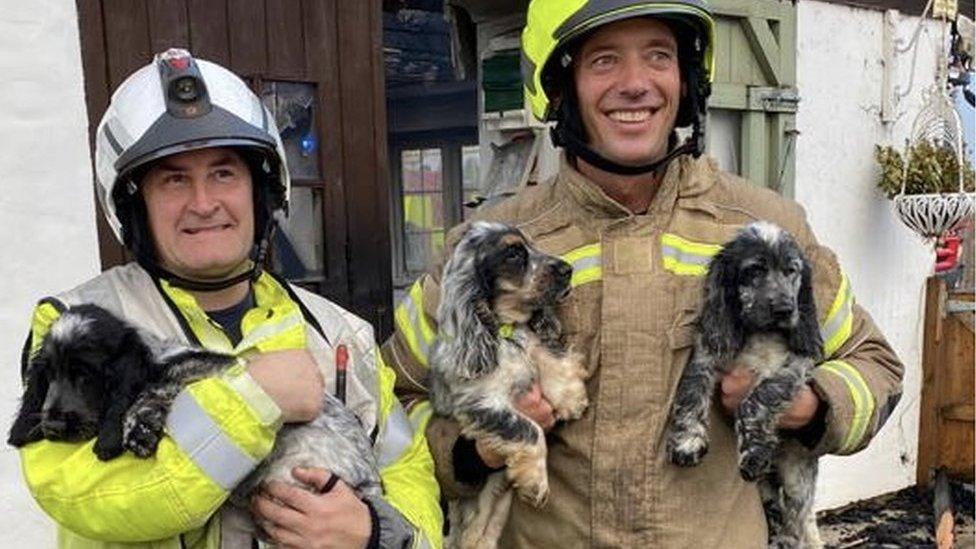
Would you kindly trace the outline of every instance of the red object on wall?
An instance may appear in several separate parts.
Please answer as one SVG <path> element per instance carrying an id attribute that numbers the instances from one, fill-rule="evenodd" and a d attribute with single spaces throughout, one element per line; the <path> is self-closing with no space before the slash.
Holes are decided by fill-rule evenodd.
<path id="1" fill-rule="evenodd" d="M 942 238 L 936 250 L 936 260 L 935 271 L 939 273 L 953 269 L 958 261 L 961 238 L 956 235 L 950 235 Z"/>

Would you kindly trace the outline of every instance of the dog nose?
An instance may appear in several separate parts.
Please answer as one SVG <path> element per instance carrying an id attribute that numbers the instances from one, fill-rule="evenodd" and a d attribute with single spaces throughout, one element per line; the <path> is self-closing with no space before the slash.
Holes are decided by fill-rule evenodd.
<path id="1" fill-rule="evenodd" d="M 572 275 L 573 270 L 572 266 L 568 263 L 559 259 L 556 264 L 555 271 L 558 277 L 561 282 L 568 282 Z"/>
<path id="2" fill-rule="evenodd" d="M 50 415 L 42 421 L 42 431 L 46 437 L 53 438 L 55 439 L 63 436 L 67 428 L 67 421 L 59 414 L 53 417 Z"/>
<path id="3" fill-rule="evenodd" d="M 782 300 L 774 303 L 772 309 L 774 316 L 781 319 L 791 317 L 794 311 L 793 304 L 787 300 Z"/>

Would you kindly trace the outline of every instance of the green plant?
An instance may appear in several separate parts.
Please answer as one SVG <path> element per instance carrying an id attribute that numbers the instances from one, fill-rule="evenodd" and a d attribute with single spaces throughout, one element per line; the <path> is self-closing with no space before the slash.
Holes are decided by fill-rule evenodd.
<path id="1" fill-rule="evenodd" d="M 955 154 L 950 148 L 937 146 L 926 139 L 909 148 L 909 167 L 905 184 L 905 194 L 929 194 L 958 192 L 958 165 Z M 880 172 L 877 187 L 890 199 L 901 193 L 904 170 L 904 162 L 902 154 L 893 147 L 876 145 L 875 157 L 880 167 Z M 966 192 L 973 192 L 976 187 L 976 175 L 969 160 L 964 158 L 964 188 Z"/>

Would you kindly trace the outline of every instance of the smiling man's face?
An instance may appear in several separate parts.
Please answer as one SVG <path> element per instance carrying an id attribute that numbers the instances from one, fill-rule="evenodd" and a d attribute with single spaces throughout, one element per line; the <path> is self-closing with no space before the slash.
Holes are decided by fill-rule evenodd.
<path id="1" fill-rule="evenodd" d="M 200 280 L 224 278 L 238 269 L 249 256 L 254 236 L 254 213 L 250 170 L 240 155 L 231 148 L 207 148 L 168 156 L 156 162 L 143 179 L 141 187 L 147 210 L 150 231 L 153 237 L 159 262 L 162 267 L 179 276 Z"/>
<path id="2" fill-rule="evenodd" d="M 632 18 L 602 26 L 581 45 L 574 67 L 574 76 L 580 111 L 590 147 L 608 159 L 627 165 L 640 165 L 658 160 L 667 153 L 668 138 L 674 126 L 681 97 L 681 84 L 676 40 L 670 28 L 663 22 L 648 18 Z"/>

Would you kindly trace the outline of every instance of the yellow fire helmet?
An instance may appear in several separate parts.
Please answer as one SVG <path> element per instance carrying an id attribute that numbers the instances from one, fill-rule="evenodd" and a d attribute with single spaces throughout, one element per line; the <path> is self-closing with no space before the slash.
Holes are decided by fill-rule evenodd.
<path id="1" fill-rule="evenodd" d="M 526 94 L 530 99 L 533 114 L 540 121 L 554 120 L 555 113 L 546 89 L 551 77 L 548 72 L 556 69 L 555 65 L 549 66 L 553 54 L 583 34 L 605 24 L 627 18 L 643 16 L 657 16 L 686 22 L 699 33 L 698 37 L 704 54 L 701 59 L 703 74 L 707 74 L 710 81 L 714 73 L 713 43 L 714 39 L 714 23 L 709 6 L 702 0 L 669 1 L 610 0 L 533 0 L 528 7 L 527 21 L 522 34 L 522 70 Z"/>

